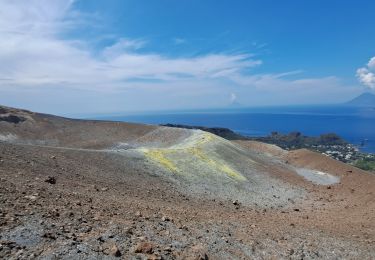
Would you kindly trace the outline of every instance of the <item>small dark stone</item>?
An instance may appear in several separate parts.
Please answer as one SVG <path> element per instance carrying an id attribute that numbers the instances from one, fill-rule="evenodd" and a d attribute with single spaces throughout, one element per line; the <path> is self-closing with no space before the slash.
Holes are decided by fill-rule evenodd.
<path id="1" fill-rule="evenodd" d="M 50 184 L 56 184 L 56 178 L 52 176 L 48 176 L 45 180 L 45 182 L 49 183 Z"/>
<path id="2" fill-rule="evenodd" d="M 233 202 L 232 200 L 233 205 L 237 205 L 236 206 L 240 204 L 238 200 L 234 200 Z"/>
<path id="3" fill-rule="evenodd" d="M 0 121 L 5 121 L 5 122 L 17 124 L 26 120 L 25 118 L 16 116 L 14 115 L 9 115 L 7 116 L 2 116 L 0 117 Z"/>

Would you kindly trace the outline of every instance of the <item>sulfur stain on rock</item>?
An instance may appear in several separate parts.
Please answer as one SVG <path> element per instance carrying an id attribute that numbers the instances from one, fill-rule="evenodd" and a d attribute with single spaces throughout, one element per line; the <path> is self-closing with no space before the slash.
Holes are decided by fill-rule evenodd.
<path id="1" fill-rule="evenodd" d="M 221 172 L 225 173 L 228 177 L 241 181 L 245 181 L 246 179 L 243 175 L 238 172 L 223 162 L 217 159 L 212 157 L 199 147 L 193 147 L 189 149 L 189 152 L 193 155 L 197 157 L 202 161 L 204 162 L 211 168 L 215 171 Z"/>
<path id="2" fill-rule="evenodd" d="M 193 172 L 198 167 L 200 167 L 201 172 L 212 174 L 221 174 L 228 177 L 233 180 L 238 181 L 246 181 L 247 179 L 242 174 L 235 170 L 227 164 L 209 148 L 225 141 L 220 138 L 213 135 L 213 134 L 197 131 L 191 136 L 179 144 L 166 148 L 144 148 L 140 150 L 147 158 L 167 170 L 174 173 L 179 173 L 183 175 L 193 175 L 200 174 L 200 172 Z"/>
<path id="3" fill-rule="evenodd" d="M 147 158 L 158 163 L 168 170 L 172 172 L 178 172 L 178 169 L 174 163 L 166 157 L 166 153 L 168 153 L 169 152 L 164 150 L 166 149 L 143 149 L 143 152 Z"/>

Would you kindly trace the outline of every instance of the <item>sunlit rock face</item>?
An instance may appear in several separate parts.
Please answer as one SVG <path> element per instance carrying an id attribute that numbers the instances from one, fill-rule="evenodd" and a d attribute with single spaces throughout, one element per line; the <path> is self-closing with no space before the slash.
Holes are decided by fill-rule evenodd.
<path id="1" fill-rule="evenodd" d="M 215 135 L 199 130 L 174 129 L 165 127 L 157 129 L 155 133 L 149 133 L 148 136 L 153 136 L 151 143 L 144 142 L 145 138 L 140 138 L 142 145 L 134 150 L 144 155 L 146 163 L 150 164 L 156 173 L 167 177 L 190 192 L 203 193 L 208 197 L 213 196 L 217 196 L 229 199 L 238 199 L 241 203 L 250 204 L 254 203 L 261 206 L 280 206 L 284 205 L 288 199 L 303 196 L 303 191 L 294 189 L 288 185 L 268 175 L 262 164 L 257 161 L 256 155 L 236 144 Z M 170 134 L 179 140 L 173 143 L 170 139 L 164 137 Z M 167 140 L 168 145 L 162 141 L 158 143 L 154 140 Z M 275 201 L 275 196 L 279 198 Z M 174 133 L 176 130 L 179 134 Z"/>

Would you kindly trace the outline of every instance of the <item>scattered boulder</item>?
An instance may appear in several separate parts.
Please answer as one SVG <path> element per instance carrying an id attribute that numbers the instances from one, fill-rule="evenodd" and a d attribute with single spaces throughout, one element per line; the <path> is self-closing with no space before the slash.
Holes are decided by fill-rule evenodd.
<path id="1" fill-rule="evenodd" d="M 33 195 L 28 195 L 23 198 L 25 198 L 31 200 L 31 201 L 35 201 L 37 198 L 37 196 Z"/>
<path id="2" fill-rule="evenodd" d="M 46 232 L 41 236 L 44 238 L 51 239 L 52 240 L 56 240 L 56 235 L 54 233 L 50 232 Z"/>
<path id="3" fill-rule="evenodd" d="M 193 258 L 191 259 L 200 260 L 207 260 L 209 259 L 207 254 L 206 252 L 206 248 L 202 245 L 198 244 L 200 245 L 196 245 L 191 248 Z"/>
<path id="4" fill-rule="evenodd" d="M 116 245 L 113 245 L 110 249 L 109 251 L 110 255 L 116 257 L 120 257 L 121 255 L 121 253 L 119 249 Z"/>
<path id="5" fill-rule="evenodd" d="M 103 254 L 104 252 L 104 254 L 116 257 L 120 257 L 121 256 L 121 252 L 120 250 L 115 243 L 108 243 L 108 244 L 104 246 Z"/>
<path id="6" fill-rule="evenodd" d="M 154 250 L 154 245 L 148 242 L 141 242 L 137 244 L 135 248 L 134 252 L 137 253 L 152 254 Z"/>
<path id="7" fill-rule="evenodd" d="M 3 107 L 0 107 L 0 114 L 4 114 L 8 113 L 8 110 Z"/>
<path id="8" fill-rule="evenodd" d="M 0 121 L 4 121 L 10 123 L 17 124 L 26 120 L 25 118 L 13 115 L 7 115 L 5 116 L 0 116 Z"/>
<path id="9" fill-rule="evenodd" d="M 56 184 L 56 178 L 52 176 L 48 176 L 45 180 L 46 183 L 52 184 Z"/>
<path id="10" fill-rule="evenodd" d="M 162 221 L 167 222 L 172 220 L 168 217 L 166 216 L 163 216 L 162 219 Z"/>
<path id="11" fill-rule="evenodd" d="M 237 211 L 240 207 L 240 202 L 237 200 L 235 200 L 232 202 L 235 207 L 236 210 L 237 208 Z"/>

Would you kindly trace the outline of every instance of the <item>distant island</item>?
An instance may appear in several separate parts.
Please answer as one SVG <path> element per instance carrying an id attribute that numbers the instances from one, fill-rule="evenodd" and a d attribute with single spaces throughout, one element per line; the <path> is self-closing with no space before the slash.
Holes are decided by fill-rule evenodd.
<path id="1" fill-rule="evenodd" d="M 367 107 L 375 107 L 375 95 L 371 93 L 367 92 L 366 92 L 343 104 L 348 106 Z"/>

